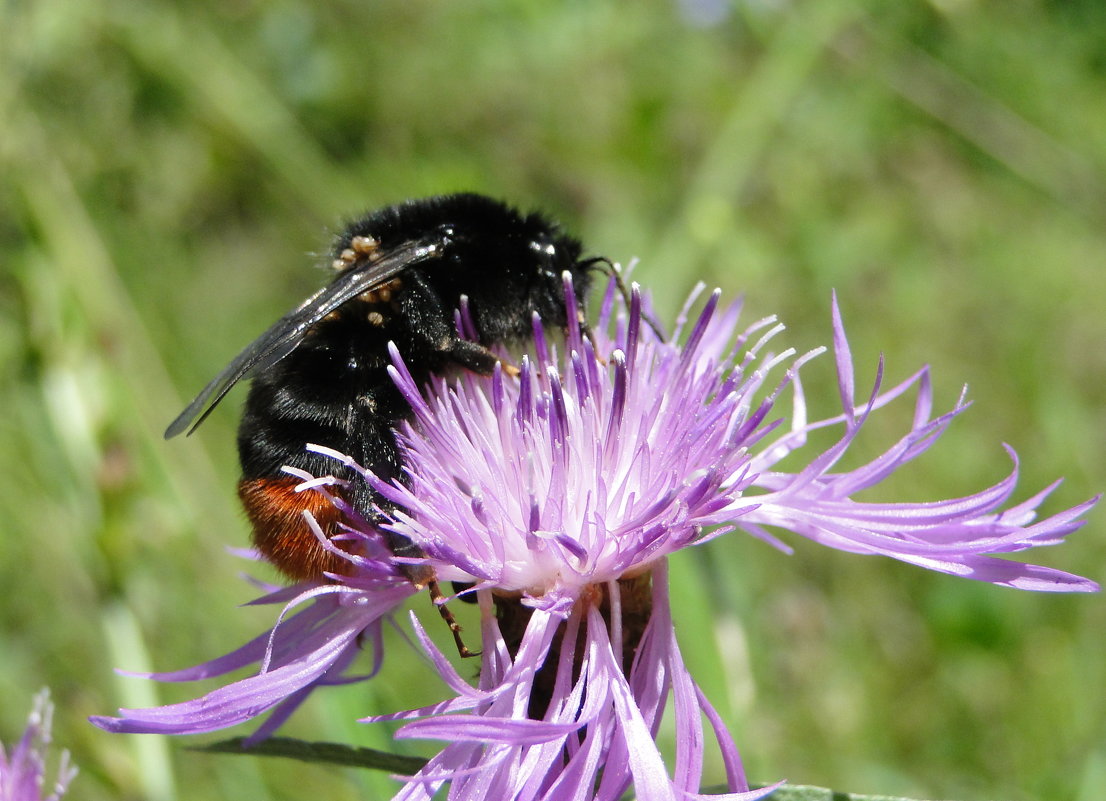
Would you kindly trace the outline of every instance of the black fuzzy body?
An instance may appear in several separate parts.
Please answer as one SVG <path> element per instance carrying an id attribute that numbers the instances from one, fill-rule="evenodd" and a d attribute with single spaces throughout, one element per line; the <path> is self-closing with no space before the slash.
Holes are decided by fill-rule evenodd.
<path id="1" fill-rule="evenodd" d="M 581 261 L 581 245 L 540 214 L 523 215 L 501 203 L 479 195 L 463 194 L 424 199 L 382 209 L 351 223 L 334 244 L 333 258 L 338 266 L 357 237 L 369 237 L 379 245 L 365 263 L 424 242 L 432 255 L 413 258 L 384 283 L 390 290 L 383 300 L 373 294 L 375 285 L 311 323 L 284 356 L 271 363 L 248 367 L 252 382 L 237 438 L 243 479 L 239 489 L 254 527 L 254 541 L 265 556 L 293 579 L 316 578 L 320 571 L 348 572 L 348 562 L 324 551 L 306 526 L 289 534 L 299 511 L 294 507 L 274 517 L 273 482 L 289 481 L 284 465 L 302 469 L 313 475 L 335 475 L 350 482 L 342 495 L 364 520 L 376 521 L 375 506 L 388 507 L 368 485 L 337 461 L 305 450 L 308 443 L 326 446 L 348 455 L 386 481 L 400 477 L 403 467 L 393 428 L 411 412 L 389 375 L 388 342 L 394 342 L 417 383 L 457 367 L 490 374 L 498 360 L 489 348 L 531 338 L 533 312 L 538 312 L 546 325 L 567 325 L 562 273 L 571 272 L 581 309 L 593 261 Z M 453 317 L 464 296 L 478 336 L 476 343 L 460 338 Z M 420 551 L 406 539 L 393 535 L 387 541 L 396 556 L 422 556 Z M 320 521 L 329 537 L 336 532 L 338 520 Z M 320 552 L 305 555 L 314 546 Z"/>

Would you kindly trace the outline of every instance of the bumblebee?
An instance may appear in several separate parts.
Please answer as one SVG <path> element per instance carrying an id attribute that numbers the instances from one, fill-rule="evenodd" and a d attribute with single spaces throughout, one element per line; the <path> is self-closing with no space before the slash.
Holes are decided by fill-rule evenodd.
<path id="1" fill-rule="evenodd" d="M 523 214 L 500 202 L 477 194 L 457 194 L 412 201 L 375 211 L 350 224 L 337 239 L 329 259 L 336 275 L 331 282 L 267 329 L 226 366 L 167 428 L 166 439 L 196 429 L 236 383 L 249 377 L 251 384 L 237 438 L 242 475 L 238 491 L 250 522 L 256 549 L 287 577 L 299 581 L 350 572 L 351 562 L 324 548 L 303 518 L 310 511 L 329 539 L 339 531 L 343 513 L 317 493 L 294 491 L 299 481 L 282 470 L 287 465 L 315 475 L 333 475 L 348 482 L 339 494 L 366 522 L 375 523 L 390 505 L 347 467 L 305 448 L 311 442 L 345 453 L 387 482 L 401 477 L 402 459 L 393 429 L 411 410 L 388 375 L 388 342 L 394 342 L 416 381 L 457 368 L 490 375 L 499 360 L 492 348 L 532 337 L 532 312 L 537 312 L 546 325 L 567 326 L 562 273 L 570 272 L 581 311 L 594 267 L 611 264 L 605 258 L 582 259 L 582 245 L 541 213 Z M 431 568 L 406 564 L 405 576 L 440 599 Z M 383 532 L 391 552 L 404 558 L 425 556 L 416 545 L 400 535 Z M 476 341 L 459 336 L 453 319 L 464 297 L 475 328 Z"/>

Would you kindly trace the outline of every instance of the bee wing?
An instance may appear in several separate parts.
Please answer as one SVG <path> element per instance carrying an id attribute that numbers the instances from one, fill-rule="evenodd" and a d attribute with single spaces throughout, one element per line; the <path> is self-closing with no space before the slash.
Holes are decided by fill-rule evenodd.
<path id="1" fill-rule="evenodd" d="M 195 398 L 166 429 L 164 436 L 169 439 L 185 431 L 190 434 L 199 426 L 234 385 L 257 370 L 273 365 L 297 347 L 314 324 L 349 300 L 384 283 L 410 265 L 439 256 L 437 241 L 424 240 L 407 242 L 362 265 L 351 268 L 292 311 L 282 317 L 234 358 Z"/>

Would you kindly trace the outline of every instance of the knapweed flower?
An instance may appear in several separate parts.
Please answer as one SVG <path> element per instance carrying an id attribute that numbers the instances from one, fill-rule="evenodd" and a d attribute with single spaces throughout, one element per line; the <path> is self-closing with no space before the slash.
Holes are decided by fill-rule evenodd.
<path id="1" fill-rule="evenodd" d="M 26 728 L 21 738 L 9 753 L 0 742 L 0 801 L 56 801 L 62 796 L 77 772 L 76 767 L 70 764 L 68 752 L 63 751 L 60 758 L 52 791 L 47 794 L 44 788 L 46 781 L 45 754 L 50 741 L 53 707 L 47 690 L 43 690 L 35 698 Z"/>
<path id="2" fill-rule="evenodd" d="M 533 348 L 516 370 L 416 385 L 393 350 L 394 379 L 414 411 L 400 432 L 406 474 L 402 483 L 385 483 L 363 469 L 360 475 L 397 510 L 383 527 L 417 543 L 440 580 L 462 582 L 481 606 L 481 666 L 476 686 L 463 679 L 412 617 L 415 634 L 452 695 L 434 706 L 371 719 L 408 720 L 396 736 L 441 740 L 447 744 L 401 788 L 396 799 L 430 799 L 447 782 L 449 799 L 619 799 L 629 786 L 641 800 L 699 797 L 708 725 L 727 771 L 728 798 L 754 799 L 773 789 L 749 790 L 734 742 L 683 663 L 672 621 L 665 557 L 739 529 L 786 550 L 767 527 L 788 530 L 837 549 L 888 556 L 944 572 L 1025 590 L 1095 591 L 1094 582 L 1059 571 L 994 556 L 1057 542 L 1076 529 L 1097 498 L 1034 523 L 1049 489 L 1003 510 L 1015 486 L 1017 460 L 1006 479 L 978 493 L 935 503 L 878 503 L 854 499 L 932 446 L 966 404 L 934 416 L 928 368 L 885 390 L 881 364 L 872 390 L 859 402 L 854 395 L 852 361 L 835 300 L 833 330 L 841 413 L 810 422 L 798 373 L 819 352 L 771 354 L 767 348 L 782 328 L 772 317 L 739 330 L 740 303 L 721 309 L 716 291 L 686 332 L 687 308 L 673 337 L 657 336 L 636 290 L 627 310 L 611 287 L 592 332 L 571 325 L 559 350 L 535 319 Z M 366 634 L 379 661 L 379 621 L 413 591 L 371 527 L 352 525 L 348 536 L 364 541 L 363 556 L 334 548 L 355 563 L 352 575 L 272 593 L 264 601 L 312 604 L 233 654 L 190 670 L 154 676 L 163 680 L 200 679 L 260 660 L 261 672 L 190 702 L 154 709 L 122 711 L 122 718 L 95 721 L 112 731 L 198 733 L 240 722 L 277 707 L 258 735 L 269 734 L 314 687 L 341 680 Z M 883 454 L 854 470 L 834 470 L 871 414 L 911 393 L 915 398 L 911 428 Z M 794 473 L 778 469 L 782 460 L 806 447 L 811 431 L 839 428 L 835 444 L 809 456 Z M 667 767 L 654 741 L 669 699 L 675 716 L 675 761 Z M 325 492 L 332 479 L 304 477 L 303 490 Z M 570 322 L 577 319 L 572 286 L 565 286 Z"/>

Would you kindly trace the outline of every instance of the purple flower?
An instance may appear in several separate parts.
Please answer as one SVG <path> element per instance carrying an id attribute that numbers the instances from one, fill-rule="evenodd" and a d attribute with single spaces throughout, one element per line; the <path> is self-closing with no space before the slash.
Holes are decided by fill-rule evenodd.
<path id="1" fill-rule="evenodd" d="M 477 687 L 464 680 L 412 617 L 414 632 L 453 696 L 431 707 L 375 718 L 408 721 L 396 736 L 444 740 L 446 745 L 395 797 L 428 800 L 448 781 L 450 798 L 617 799 L 630 785 L 641 800 L 694 796 L 699 794 L 708 723 L 725 765 L 730 798 L 760 798 L 772 789 L 749 791 L 732 737 L 686 670 L 673 629 L 665 556 L 739 529 L 788 550 L 766 527 L 785 529 L 838 549 L 893 557 L 939 571 L 1023 589 L 1092 592 L 1098 585 L 1072 574 L 992 556 L 1057 542 L 1079 526 L 1096 499 L 1034 523 L 1036 510 L 1053 486 L 1003 511 L 1017 478 L 1017 460 L 1006 479 L 976 494 L 937 503 L 875 503 L 852 498 L 927 450 L 967 404 L 934 416 L 928 367 L 889 389 L 882 388 L 882 365 L 865 400 L 854 398 L 852 361 L 835 300 L 834 341 L 842 413 L 810 422 L 799 376 L 801 367 L 822 351 L 769 353 L 769 344 L 782 329 L 771 317 L 738 331 L 739 303 L 720 310 L 716 291 L 685 335 L 686 309 L 673 337 L 663 341 L 650 331 L 636 290 L 626 310 L 611 287 L 592 334 L 569 328 L 560 357 L 536 318 L 533 353 L 522 358 L 517 377 L 504 372 L 416 386 L 395 350 L 393 377 L 414 411 L 400 432 L 406 471 L 403 484 L 386 484 L 362 469 L 362 477 L 399 509 L 385 527 L 419 544 L 439 579 L 466 583 L 480 605 L 482 662 Z M 352 528 L 367 546 L 353 577 L 281 591 L 262 600 L 312 604 L 233 654 L 180 673 L 154 675 L 166 681 L 205 677 L 260 660 L 261 672 L 187 703 L 94 720 L 112 731 L 189 733 L 224 727 L 277 708 L 255 737 L 269 734 L 316 685 L 341 681 L 365 634 L 376 647 L 381 618 L 414 591 L 382 548 L 377 530 Z M 888 451 L 858 469 L 833 471 L 871 414 L 914 391 L 913 425 Z M 832 426 L 842 430 L 835 444 L 808 457 L 796 473 L 776 469 L 783 459 L 804 447 L 811 432 Z M 653 742 L 669 699 L 675 716 L 676 756 L 670 771 Z M 305 477 L 304 491 L 325 491 L 330 480 Z M 566 286 L 570 320 L 576 319 L 571 286 Z"/>
<path id="2" fill-rule="evenodd" d="M 77 772 L 76 767 L 70 765 L 68 752 L 62 751 L 52 792 L 44 796 L 45 772 L 45 751 L 51 740 L 50 734 L 53 709 L 47 689 L 36 695 L 27 726 L 21 738 L 9 754 L 0 743 L 0 801 L 58 801 Z"/>

